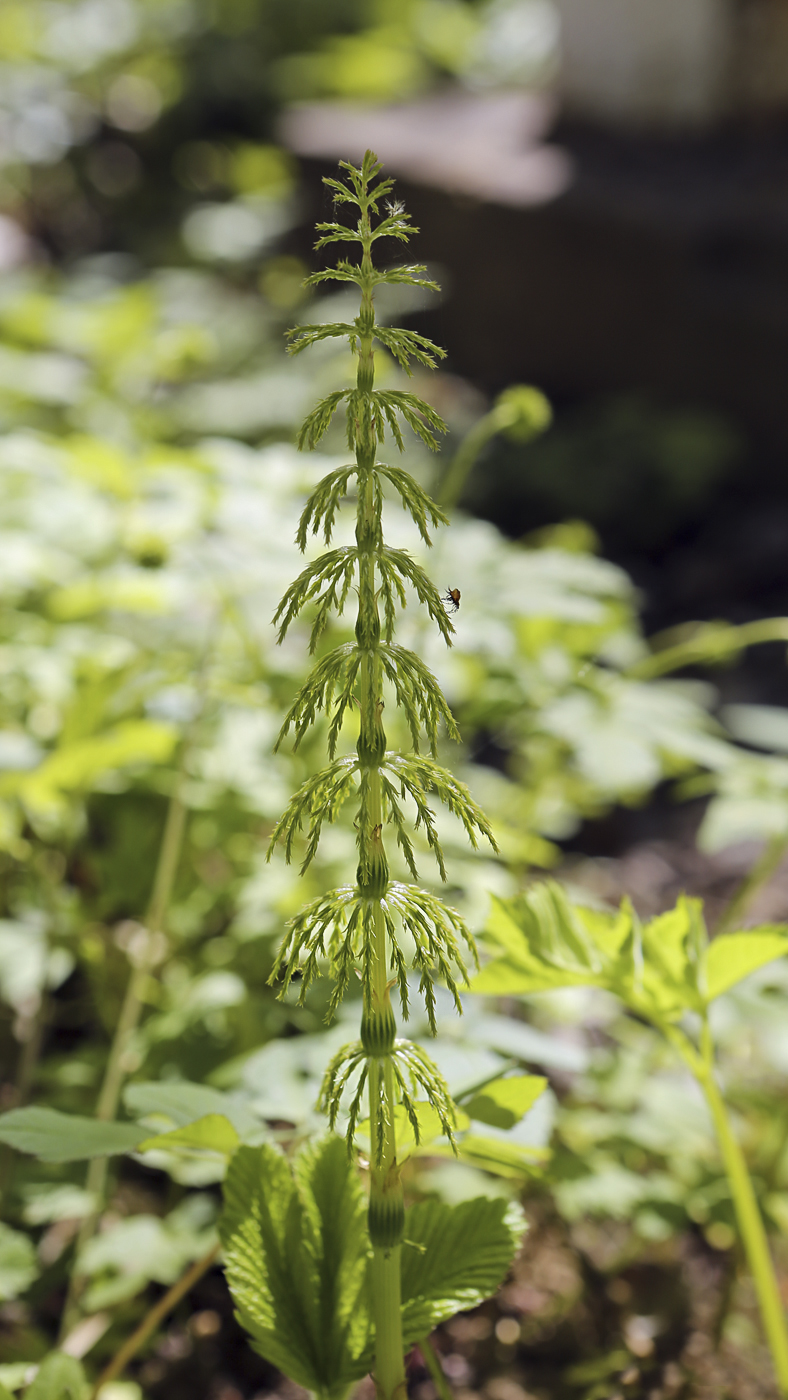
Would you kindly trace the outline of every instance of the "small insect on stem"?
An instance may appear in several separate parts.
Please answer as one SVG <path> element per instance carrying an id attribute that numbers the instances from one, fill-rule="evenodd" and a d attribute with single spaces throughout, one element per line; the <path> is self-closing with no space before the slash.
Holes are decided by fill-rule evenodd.
<path id="1" fill-rule="evenodd" d="M 441 600 L 448 604 L 453 612 L 459 611 L 461 595 L 460 590 L 456 588 L 452 589 L 450 588 Z"/>

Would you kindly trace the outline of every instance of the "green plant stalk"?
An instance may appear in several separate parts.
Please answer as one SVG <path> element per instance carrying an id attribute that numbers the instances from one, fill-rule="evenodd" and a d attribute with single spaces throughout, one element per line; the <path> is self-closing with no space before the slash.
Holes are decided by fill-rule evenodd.
<path id="1" fill-rule="evenodd" d="M 427 1369 L 438 1393 L 439 1400 L 453 1400 L 453 1393 L 435 1349 L 429 1337 L 423 1337 L 419 1343 L 419 1348 L 421 1352 Z"/>
<path id="2" fill-rule="evenodd" d="M 442 479 L 435 494 L 435 499 L 442 508 L 453 508 L 458 504 L 469 476 L 483 449 L 494 436 L 509 424 L 509 418 L 500 407 L 494 407 L 477 422 L 467 433 Z"/>
<path id="3" fill-rule="evenodd" d="M 788 1329 L 783 1305 L 763 1221 L 744 1154 L 731 1126 L 727 1109 L 715 1076 L 712 1039 L 708 1021 L 704 1018 L 700 1055 L 680 1032 L 669 1037 L 700 1085 L 711 1114 L 733 1201 L 743 1245 L 755 1286 L 764 1329 L 781 1392 L 788 1397 Z"/>
<path id="4" fill-rule="evenodd" d="M 96 1117 L 102 1121 L 112 1121 L 116 1116 L 127 1068 L 127 1056 L 131 1040 L 139 1024 L 144 1002 L 144 992 L 151 968 L 161 958 L 156 946 L 164 934 L 164 925 L 182 847 L 186 812 L 181 796 L 182 765 L 169 803 L 154 881 L 154 886 L 146 918 L 147 942 L 146 953 L 133 964 L 111 1046 L 96 1108 Z M 97 1204 L 83 1220 L 75 1243 L 75 1260 L 80 1255 L 95 1232 L 105 1195 L 109 1166 L 107 1156 L 91 1160 L 86 1174 L 85 1188 Z M 73 1270 L 61 1319 L 60 1341 L 66 1337 L 79 1319 L 79 1301 L 87 1279 Z"/>
<path id="5" fill-rule="evenodd" d="M 356 446 L 359 485 L 356 536 L 359 552 L 359 604 L 356 637 L 362 648 L 358 753 L 361 765 L 362 799 L 359 823 L 359 891 L 374 902 L 374 980 L 364 1008 L 367 1021 L 393 1019 L 388 986 L 387 935 L 380 898 L 389 874 L 382 839 L 383 823 L 380 766 L 387 745 L 381 717 L 383 707 L 381 670 L 379 658 L 380 628 L 376 592 L 374 552 L 379 543 L 380 523 L 377 517 L 373 476 L 376 454 L 376 439 L 369 398 L 365 398 L 365 417 Z M 397 1163 L 394 1084 L 390 1061 L 385 1057 L 370 1057 L 369 1071 L 371 1145 L 370 1196 L 370 1226 L 373 1245 L 373 1299 L 376 1339 L 376 1380 L 379 1392 L 388 1400 L 405 1391 L 405 1379 L 400 1300 L 400 1243 L 376 1243 L 376 1216 L 388 1221 L 392 1214 L 404 1218 L 403 1192 Z M 374 387 L 372 245 L 368 206 L 362 206 L 360 228 L 362 235 L 362 290 L 360 314 L 357 389 L 368 396 Z M 382 1144 L 377 1121 L 381 1073 L 384 1083 L 386 1109 Z"/>
<path id="6" fill-rule="evenodd" d="M 741 881 L 724 911 L 716 929 L 717 934 L 734 930 L 739 927 L 744 913 L 759 889 L 769 881 L 778 868 L 788 849 L 788 836 L 778 835 L 768 841 L 760 857 Z"/>
<path id="7" fill-rule="evenodd" d="M 473 426 L 464 439 L 442 480 L 435 499 L 442 507 L 453 507 L 458 504 L 469 476 L 486 444 L 498 433 L 507 433 L 522 444 L 545 431 L 552 419 L 551 408 L 541 393 L 529 386 L 511 386 L 500 395 L 491 409 Z"/>
<path id="8" fill-rule="evenodd" d="M 695 664 L 731 661 L 740 652 L 749 646 L 777 641 L 788 642 L 788 618 L 769 618 L 736 626 L 725 624 L 691 624 L 696 628 L 693 635 L 673 645 L 664 646 L 630 666 L 625 674 L 634 679 L 651 679 Z M 651 639 L 652 643 L 661 641 L 659 636 Z M 662 636 L 676 635 L 673 631 Z"/>
<path id="9" fill-rule="evenodd" d="M 203 1256 L 192 1264 L 147 1313 L 139 1325 L 123 1344 L 101 1373 L 92 1390 L 90 1400 L 97 1400 L 102 1388 L 122 1374 L 128 1364 L 147 1342 L 165 1318 L 208 1270 L 218 1257 L 221 1246 L 217 1243 Z"/>

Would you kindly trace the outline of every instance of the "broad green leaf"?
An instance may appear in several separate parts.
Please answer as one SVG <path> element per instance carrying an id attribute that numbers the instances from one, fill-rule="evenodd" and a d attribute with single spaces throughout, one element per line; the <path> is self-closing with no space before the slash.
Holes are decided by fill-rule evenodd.
<path id="1" fill-rule="evenodd" d="M 147 1214 L 137 1214 L 118 1221 L 92 1238 L 84 1248 L 77 1263 L 77 1273 L 90 1277 L 92 1282 L 85 1296 L 85 1306 L 91 1310 L 96 1310 L 135 1295 L 151 1280 L 170 1285 L 181 1276 L 186 1265 L 203 1256 L 216 1245 L 214 1201 L 206 1194 L 191 1193 L 164 1218 Z"/>
<path id="2" fill-rule="evenodd" d="M 708 938 L 703 917 L 702 901 L 681 896 L 674 909 L 650 921 L 642 928 L 642 945 L 643 961 L 640 981 L 646 1015 L 651 1007 L 658 1016 L 676 1019 L 687 1009 L 701 1010 L 702 1000 L 698 980 L 700 963 Z"/>
<path id="3" fill-rule="evenodd" d="M 414 1106 L 419 1128 L 419 1138 L 418 1149 L 423 1152 L 442 1141 L 447 1143 L 438 1113 L 432 1105 L 425 1101 L 417 1101 Z M 401 1104 L 394 1109 L 396 1139 L 399 1156 L 412 1153 L 417 1146 L 414 1128 L 406 1111 Z M 455 1128 L 458 1133 L 466 1130 L 470 1124 L 470 1120 L 465 1110 L 457 1108 Z M 370 1127 L 368 1117 L 358 1125 L 357 1134 L 367 1150 L 370 1138 Z"/>
<path id="4" fill-rule="evenodd" d="M 488 994 L 527 993 L 574 985 L 595 985 L 611 987 L 624 982 L 632 973 L 634 943 L 631 911 L 625 902 L 616 915 L 571 905 L 565 891 L 553 881 L 537 883 L 516 899 L 505 901 L 494 898 L 492 911 L 485 930 L 485 945 L 502 956 L 485 967 L 471 982 L 471 991 Z"/>
<path id="5" fill-rule="evenodd" d="M 10 1391 L 0 1382 L 0 1400 L 13 1400 Z"/>
<path id="6" fill-rule="evenodd" d="M 526 1227 L 521 1207 L 502 1199 L 482 1197 L 470 1200 L 453 1207 L 437 1200 L 424 1201 L 411 1208 L 406 1215 L 406 1242 L 402 1250 L 402 1310 L 404 1343 L 408 1345 L 429 1334 L 441 1322 L 462 1311 L 474 1308 L 497 1290 L 512 1263 Z"/>
<path id="7" fill-rule="evenodd" d="M 28 1236 L 0 1222 L 0 1301 L 10 1301 L 23 1294 L 38 1275 L 39 1269 L 34 1246 Z"/>
<path id="8" fill-rule="evenodd" d="M 25 1394 L 25 1400 L 84 1400 L 88 1389 L 83 1368 L 78 1361 L 62 1352 L 56 1351 L 49 1354 L 43 1361 L 35 1378 Z"/>
<path id="9" fill-rule="evenodd" d="M 504 1129 L 512 1128 L 528 1111 L 547 1086 L 547 1080 L 543 1077 L 531 1075 L 518 1075 L 499 1079 L 488 1084 L 469 1099 L 463 1100 L 463 1107 L 471 1119 Z"/>
<path id="10" fill-rule="evenodd" d="M 365 1199 L 342 1139 L 330 1136 L 299 1154 L 293 1169 L 274 1146 L 241 1147 L 232 1160 L 224 1186 L 225 1208 L 220 1226 L 227 1276 L 239 1319 L 251 1335 L 257 1351 L 299 1384 L 325 1397 L 339 1397 L 369 1370 L 369 1321 L 365 1306 L 368 1246 Z"/>
<path id="11" fill-rule="evenodd" d="M 29 1107 L 12 1110 L 0 1116 L 0 1142 L 6 1143 L 19 1151 L 33 1155 L 47 1162 L 67 1162 L 133 1151 L 147 1135 L 146 1130 L 131 1124 L 101 1121 L 97 1119 L 68 1114 L 46 1107 Z"/>
<path id="12" fill-rule="evenodd" d="M 48 755 L 40 766 L 28 774 L 7 775 L 6 782 L 32 809 L 43 812 L 57 808 L 62 800 L 62 794 L 88 789 L 107 772 L 132 766 L 163 763 L 167 761 L 177 740 L 177 731 L 171 726 L 154 720 L 128 720 L 94 736 L 65 744 Z"/>
<path id="13" fill-rule="evenodd" d="M 478 1169 L 507 1180 L 520 1181 L 540 1173 L 550 1158 L 549 1149 L 522 1144 L 496 1137 L 487 1137 L 474 1133 L 468 1133 L 457 1139 L 458 1157 Z M 450 1146 L 445 1143 L 435 1143 L 430 1146 L 425 1154 L 431 1156 L 454 1157 Z"/>
<path id="14" fill-rule="evenodd" d="M 244 1138 L 260 1129 L 260 1119 L 252 1113 L 246 1104 L 210 1086 L 181 1080 L 164 1082 L 142 1082 L 129 1084 L 122 1095 L 127 1112 L 139 1118 L 147 1119 L 158 1118 L 177 1128 L 185 1127 L 196 1120 L 209 1115 L 221 1115 L 231 1123 L 240 1137 Z"/>
<path id="15" fill-rule="evenodd" d="M 710 943 L 705 956 L 705 992 L 708 1002 L 713 1000 L 765 964 L 788 953 L 788 934 L 773 926 L 765 926 L 748 931 L 720 935 Z"/>
<path id="16" fill-rule="evenodd" d="M 209 1114 L 184 1127 L 147 1138 L 137 1146 L 137 1150 L 142 1152 L 164 1149 L 170 1151 L 208 1151 L 231 1157 L 240 1144 L 240 1138 L 235 1128 L 223 1114 Z"/>

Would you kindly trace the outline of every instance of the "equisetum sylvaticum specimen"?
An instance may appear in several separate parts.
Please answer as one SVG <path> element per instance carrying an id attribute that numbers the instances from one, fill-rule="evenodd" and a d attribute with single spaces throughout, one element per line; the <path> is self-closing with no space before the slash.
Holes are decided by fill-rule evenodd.
<path id="1" fill-rule="evenodd" d="M 298 975 L 301 998 L 326 962 L 334 982 L 329 1009 L 333 1015 L 356 973 L 364 991 L 359 1041 L 342 1049 L 328 1068 L 321 1098 L 332 1128 L 346 1103 L 348 1145 L 352 1148 L 365 1101 L 369 1108 L 369 1228 L 375 1377 L 380 1395 L 391 1398 L 404 1387 L 400 1278 L 405 1216 L 396 1131 L 398 1106 L 404 1110 L 419 1141 L 418 1102 L 431 1104 L 447 1137 L 453 1141 L 456 1111 L 441 1075 L 423 1048 L 398 1036 L 391 991 L 396 988 L 403 1016 L 408 1017 L 409 975 L 415 970 L 433 1033 L 436 1029 L 434 977 L 446 984 L 461 1011 L 457 986 L 466 983 L 466 956 L 476 961 L 474 943 L 460 915 L 417 883 L 413 827 L 421 832 L 445 880 L 444 858 L 430 801 L 438 798 L 461 821 L 474 847 L 480 835 L 495 845 L 487 819 L 461 783 L 436 761 L 439 731 L 458 739 L 455 721 L 436 680 L 419 656 L 394 642 L 397 608 L 405 606 L 408 589 L 450 645 L 454 629 L 439 591 L 409 552 L 386 544 L 383 529 L 384 493 L 397 495 L 428 546 L 430 529 L 448 521 L 409 472 L 377 460 L 387 430 L 401 451 L 403 422 L 433 450 L 445 425 L 433 408 L 409 391 L 375 387 L 375 341 L 409 373 L 412 362 L 432 369 L 444 352 L 421 335 L 376 323 L 375 289 L 386 283 L 434 289 L 422 266 L 376 267 L 372 251 L 383 238 L 406 242 L 414 230 L 401 204 L 389 201 L 393 181 L 381 178 L 378 159 L 368 151 L 360 168 L 342 162 L 343 179 L 326 181 L 337 206 L 353 205 L 359 217 L 352 227 L 336 222 L 320 224 L 317 249 L 336 243 L 355 243 L 361 257 L 312 274 L 309 285 L 333 280 L 359 288 L 360 312 L 352 323 L 306 325 L 290 332 L 290 353 L 297 353 L 328 337 L 346 338 L 357 360 L 356 385 L 330 393 L 310 412 L 300 432 L 299 447 L 314 449 L 343 405 L 351 463 L 329 473 L 314 490 L 302 514 L 297 539 L 303 552 L 311 535 L 322 534 L 327 550 L 304 569 L 282 598 L 275 617 L 280 641 L 306 608 L 312 616 L 310 651 L 320 656 L 286 715 L 279 742 L 292 733 L 297 747 L 322 710 L 328 717 L 329 765 L 302 785 L 274 830 L 271 848 L 281 843 L 288 859 L 302 849 L 304 870 L 315 854 L 324 824 L 334 820 L 344 802 L 354 802 L 358 857 L 355 882 L 313 901 L 293 919 L 278 954 L 273 976 L 285 990 Z M 356 598 L 355 639 L 326 652 L 319 651 L 331 611 L 341 613 Z M 388 751 L 384 717 L 387 697 L 393 700 L 410 728 L 411 753 Z M 331 548 L 337 511 L 343 499 L 356 494 L 355 543 Z M 414 884 L 392 878 L 385 844 L 393 838 Z M 336 756 L 349 722 L 357 723 L 356 751 Z"/>

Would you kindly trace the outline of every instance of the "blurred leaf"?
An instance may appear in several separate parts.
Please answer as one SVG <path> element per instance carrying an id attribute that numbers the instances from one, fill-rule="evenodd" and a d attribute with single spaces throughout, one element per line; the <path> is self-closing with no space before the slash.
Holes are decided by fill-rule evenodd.
<path id="1" fill-rule="evenodd" d="M 80 1362 L 62 1352 L 57 1351 L 49 1354 L 42 1363 L 35 1378 L 26 1392 L 24 1400 L 85 1400 L 88 1390 L 86 1378 Z"/>
<path id="2" fill-rule="evenodd" d="M 33 1155 L 47 1162 L 76 1161 L 133 1151 L 146 1136 L 145 1130 L 130 1124 L 111 1122 L 68 1114 L 46 1107 L 26 1107 L 12 1110 L 0 1116 L 0 1140 L 19 1151 Z"/>
<path id="3" fill-rule="evenodd" d="M 186 1126 L 148 1138 L 138 1144 L 137 1151 L 144 1152 L 154 1149 L 159 1150 L 169 1150 L 207 1151 L 230 1157 L 240 1144 L 239 1135 L 230 1121 L 221 1114 L 209 1114 Z"/>
<path id="4" fill-rule="evenodd" d="M 23 1294 L 38 1275 L 39 1268 L 33 1243 L 26 1235 L 0 1222 L 0 1301 L 10 1301 Z"/>
<path id="5" fill-rule="evenodd" d="M 773 926 L 763 926 L 744 932 L 718 935 L 709 945 L 705 957 L 706 997 L 710 1002 L 760 967 L 788 953 L 788 934 Z"/>
<path id="6" fill-rule="evenodd" d="M 547 1079 L 532 1075 L 520 1075 L 494 1080 L 469 1099 L 463 1099 L 463 1107 L 470 1118 L 502 1129 L 512 1128 L 521 1119 L 547 1087 Z"/>
<path id="7" fill-rule="evenodd" d="M 86 1296 L 86 1307 L 96 1310 L 135 1295 L 150 1280 L 163 1284 L 171 1284 L 180 1276 L 187 1264 L 204 1255 L 215 1244 L 214 1203 L 206 1194 L 189 1196 L 164 1219 L 148 1214 L 138 1214 L 118 1221 L 89 1241 L 79 1258 L 77 1268 L 80 1274 L 89 1276 L 92 1281 Z"/>
<path id="8" fill-rule="evenodd" d="M 260 1129 L 260 1120 L 244 1103 L 207 1085 L 195 1084 L 182 1080 L 166 1082 L 138 1082 L 127 1085 L 122 1096 L 128 1113 L 144 1119 L 161 1118 L 179 1128 L 185 1128 L 198 1120 L 219 1116 L 228 1121 L 241 1139 Z M 162 1141 L 160 1137 L 152 1140 L 158 1143 Z"/>

